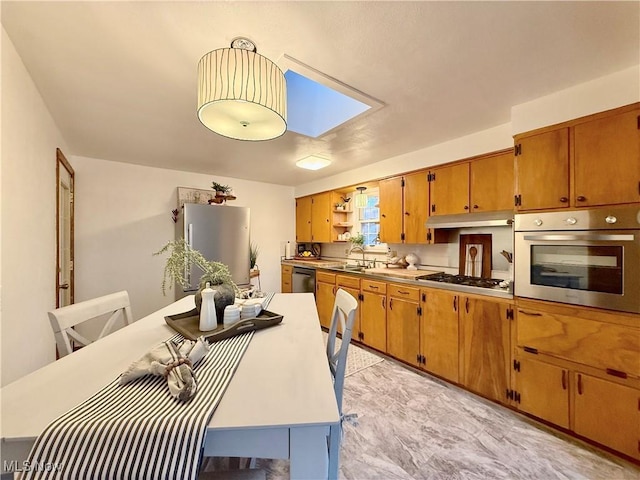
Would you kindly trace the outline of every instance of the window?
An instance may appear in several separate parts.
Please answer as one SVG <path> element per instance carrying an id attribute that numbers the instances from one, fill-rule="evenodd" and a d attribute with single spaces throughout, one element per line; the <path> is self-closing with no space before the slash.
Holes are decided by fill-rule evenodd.
<path id="1" fill-rule="evenodd" d="M 364 237 L 364 245 L 372 247 L 380 244 L 379 235 L 380 226 L 379 223 L 379 210 L 378 206 L 379 198 L 378 190 L 372 190 L 368 195 L 367 207 L 358 209 L 358 220 L 360 224 L 360 231 Z"/>

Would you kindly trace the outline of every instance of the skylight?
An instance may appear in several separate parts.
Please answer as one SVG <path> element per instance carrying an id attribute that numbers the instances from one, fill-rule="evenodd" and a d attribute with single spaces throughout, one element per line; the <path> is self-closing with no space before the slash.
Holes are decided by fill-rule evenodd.
<path id="1" fill-rule="evenodd" d="M 372 112 L 382 107 L 382 103 L 314 69 L 303 64 L 284 54 L 283 59 L 277 63 L 284 67 L 287 84 L 287 130 L 310 137 L 316 138 L 366 112 Z"/>

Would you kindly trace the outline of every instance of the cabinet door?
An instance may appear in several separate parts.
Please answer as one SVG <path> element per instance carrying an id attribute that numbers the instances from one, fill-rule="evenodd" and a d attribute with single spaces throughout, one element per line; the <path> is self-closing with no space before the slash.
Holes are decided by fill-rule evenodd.
<path id="1" fill-rule="evenodd" d="M 569 140 L 568 127 L 522 138 L 516 137 L 520 151 L 515 157 L 516 194 L 520 200 L 520 205 L 516 206 L 517 210 L 531 210 L 561 208 L 569 206 Z"/>
<path id="2" fill-rule="evenodd" d="M 321 326 L 330 329 L 331 317 L 335 300 L 335 288 L 333 283 L 317 282 L 316 285 L 316 304 Z"/>
<path id="3" fill-rule="evenodd" d="M 636 110 L 579 124 L 574 127 L 575 195 L 575 203 L 576 207 L 640 202 L 639 184 L 640 178 L 640 133 L 639 124 L 640 110 Z"/>
<path id="4" fill-rule="evenodd" d="M 419 366 L 418 358 L 419 350 L 419 324 L 420 318 L 418 314 L 418 303 L 412 302 L 390 297 L 388 297 L 387 322 L 387 353 L 392 356 L 407 363 L 415 366 Z"/>
<path id="5" fill-rule="evenodd" d="M 519 363 L 519 370 L 515 373 L 516 384 L 514 389 L 520 394 L 520 401 L 518 405 L 518 409 L 526 412 L 564 428 L 569 428 L 569 373 L 566 369 L 539 361 L 526 354 L 516 358 Z"/>
<path id="6" fill-rule="evenodd" d="M 403 222 L 402 187 L 402 176 L 379 181 L 379 204 L 380 226 L 380 236 L 381 242 L 392 243 L 402 243 Z"/>
<path id="7" fill-rule="evenodd" d="M 506 315 L 510 304 L 488 300 L 484 300 L 466 297 L 460 297 L 461 359 L 461 383 L 471 390 L 502 403 L 506 403 L 505 392 L 509 388 L 510 338 L 510 325 Z"/>
<path id="8" fill-rule="evenodd" d="M 362 299 L 360 303 L 360 323 L 362 335 L 361 341 L 365 344 L 379 351 L 386 352 L 387 337 L 386 296 L 371 292 L 361 291 Z"/>
<path id="9" fill-rule="evenodd" d="M 462 163 L 454 165 L 431 170 L 435 177 L 430 184 L 431 192 L 431 215 L 442 215 L 464 213 L 469 213 L 469 163 Z"/>
<path id="10" fill-rule="evenodd" d="M 509 210 L 514 210 L 514 156 L 512 151 L 503 154 L 475 160 L 470 163 L 470 212 L 478 212 Z"/>
<path id="11" fill-rule="evenodd" d="M 640 432 L 640 412 L 638 408 L 640 400 L 640 391 L 635 389 L 580 373 L 575 373 L 574 396 L 574 431 L 578 434 L 636 458 L 640 458 L 638 447 Z"/>
<path id="12" fill-rule="evenodd" d="M 426 358 L 424 368 L 428 371 L 453 382 L 458 383 L 459 379 L 459 336 L 458 313 L 458 295 L 445 291 L 428 290 L 422 292 L 422 299 L 423 311 L 420 335 L 422 355 Z"/>
<path id="13" fill-rule="evenodd" d="M 426 224 L 429 214 L 429 185 L 427 179 L 428 172 L 424 171 L 404 176 L 405 183 L 403 196 L 404 212 L 404 219 L 403 230 L 405 235 L 404 242 L 414 244 L 423 243 L 427 243 L 427 231 Z"/>
<path id="14" fill-rule="evenodd" d="M 331 221 L 332 217 L 331 198 L 331 192 L 326 192 L 312 197 L 311 214 L 311 223 L 312 241 L 315 242 L 327 243 L 331 242 L 332 225 Z"/>
<path id="15" fill-rule="evenodd" d="M 281 265 L 281 293 L 292 293 L 292 267 L 288 265 Z"/>
<path id="16" fill-rule="evenodd" d="M 311 225 L 311 211 L 312 199 L 311 195 L 306 197 L 298 198 L 296 201 L 296 242 L 312 242 Z"/>

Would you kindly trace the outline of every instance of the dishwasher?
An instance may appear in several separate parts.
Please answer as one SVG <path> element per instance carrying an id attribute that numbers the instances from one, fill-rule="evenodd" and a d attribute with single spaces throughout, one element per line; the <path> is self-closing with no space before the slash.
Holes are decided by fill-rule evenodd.
<path id="1" fill-rule="evenodd" d="M 294 267 L 292 274 L 292 292 L 295 293 L 315 293 L 315 279 L 316 273 L 314 268 Z"/>

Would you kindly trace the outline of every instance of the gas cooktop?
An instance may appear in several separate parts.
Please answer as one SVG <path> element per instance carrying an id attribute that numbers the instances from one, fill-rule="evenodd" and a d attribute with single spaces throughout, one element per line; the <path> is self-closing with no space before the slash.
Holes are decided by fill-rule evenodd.
<path id="1" fill-rule="evenodd" d="M 510 294 L 511 290 L 509 284 L 503 283 L 503 280 L 498 279 L 475 277 L 460 275 L 447 274 L 443 272 L 416 277 L 417 281 L 436 282 L 444 288 L 451 286 L 451 290 L 457 290 L 481 293 L 499 296 L 503 296 L 503 294 Z M 501 286 L 501 282 L 506 287 Z"/>

